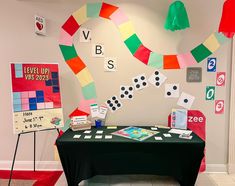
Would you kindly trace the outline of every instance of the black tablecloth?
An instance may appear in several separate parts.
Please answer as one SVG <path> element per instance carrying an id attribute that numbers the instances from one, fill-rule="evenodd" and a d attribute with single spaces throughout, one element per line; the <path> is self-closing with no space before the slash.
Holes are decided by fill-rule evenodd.
<path id="1" fill-rule="evenodd" d="M 172 138 L 167 138 L 163 136 L 163 133 L 167 133 L 169 129 L 158 129 L 159 133 L 152 137 L 141 142 L 113 135 L 112 139 L 104 139 L 104 136 L 121 129 L 125 127 L 119 127 L 116 129 L 108 129 L 104 127 L 96 129 L 93 126 L 91 134 L 85 134 L 81 131 L 74 132 L 69 128 L 56 142 L 60 158 L 65 174 L 69 186 L 77 186 L 82 181 L 97 175 L 128 174 L 146 174 L 171 176 L 178 180 L 179 183 L 183 186 L 190 186 L 194 185 L 197 177 L 201 161 L 204 155 L 205 142 L 199 138 L 196 134 L 192 133 L 192 140 L 180 139 L 177 134 L 171 134 Z M 157 141 L 153 138 L 156 136 L 160 136 L 164 139 L 161 141 Z M 72 137 L 76 134 L 80 134 L 81 136 L 78 140 Z M 92 139 L 84 139 L 84 135 L 92 135 Z M 103 130 L 104 134 L 96 134 L 96 130 Z M 102 135 L 103 139 L 95 139 L 95 135 Z M 141 127 L 146 129 L 150 129 L 150 127 Z"/>

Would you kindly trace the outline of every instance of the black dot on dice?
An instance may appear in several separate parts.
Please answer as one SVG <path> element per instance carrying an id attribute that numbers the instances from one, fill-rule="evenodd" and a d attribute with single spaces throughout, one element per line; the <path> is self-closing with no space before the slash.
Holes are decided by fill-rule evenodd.
<path id="1" fill-rule="evenodd" d="M 117 107 L 121 107 L 121 104 L 119 103 L 118 102 Z"/>
<path id="2" fill-rule="evenodd" d="M 112 110 L 116 110 L 116 107 L 112 107 Z"/>
<path id="3" fill-rule="evenodd" d="M 129 90 L 132 91 L 134 89 L 131 87 L 129 87 Z"/>
<path id="4" fill-rule="evenodd" d="M 171 92 L 167 92 L 167 95 L 170 96 L 171 94 Z"/>
<path id="5" fill-rule="evenodd" d="M 184 99 L 184 103 L 188 103 L 188 99 Z"/>
<path id="6" fill-rule="evenodd" d="M 127 91 L 125 91 L 124 94 L 127 95 L 130 93 Z"/>
<path id="7" fill-rule="evenodd" d="M 125 89 L 125 87 L 121 87 L 121 90 L 124 91 Z"/>
<path id="8" fill-rule="evenodd" d="M 108 105 L 111 107 L 114 105 L 111 103 Z"/>
<path id="9" fill-rule="evenodd" d="M 118 100 L 116 100 L 115 102 L 117 105 L 118 101 Z M 124 95 L 123 94 L 123 96 L 124 96 Z"/>
<path id="10" fill-rule="evenodd" d="M 157 71 L 155 71 L 155 75 L 158 75 L 160 73 Z"/>
<path id="11" fill-rule="evenodd" d="M 141 76 L 141 80 L 144 80 L 146 78 L 143 76 Z"/>
<path id="12" fill-rule="evenodd" d="M 173 86 L 173 90 L 177 90 L 177 86 Z"/>
<path id="13" fill-rule="evenodd" d="M 121 94 L 121 98 L 124 98 L 124 94 Z"/>
<path id="14" fill-rule="evenodd" d="M 143 82 L 142 85 L 145 86 L 147 85 L 146 82 Z"/>
<path id="15" fill-rule="evenodd" d="M 112 100 L 116 100 L 116 97 L 112 97 Z"/>
<path id="16" fill-rule="evenodd" d="M 157 77 L 155 79 L 156 81 L 160 81 L 158 80 L 161 78 Z"/>
<path id="17" fill-rule="evenodd" d="M 132 97 L 132 95 L 127 96 L 129 97 L 130 100 Z"/>
<path id="18" fill-rule="evenodd" d="M 140 85 L 138 84 L 137 83 L 136 88 L 140 88 Z"/>
<path id="19" fill-rule="evenodd" d="M 137 83 L 138 81 L 138 79 L 134 79 L 134 82 Z"/>
<path id="20" fill-rule="evenodd" d="M 106 102 L 109 104 L 112 102 L 109 100 Z"/>
<path id="21" fill-rule="evenodd" d="M 158 82 L 156 82 L 155 85 L 158 86 L 161 84 Z"/>

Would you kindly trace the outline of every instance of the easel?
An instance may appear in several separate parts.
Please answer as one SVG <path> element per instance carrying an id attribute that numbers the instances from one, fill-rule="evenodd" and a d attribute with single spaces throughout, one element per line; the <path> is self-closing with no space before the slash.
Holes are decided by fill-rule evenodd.
<path id="1" fill-rule="evenodd" d="M 14 165 L 17 151 L 20 137 L 23 134 L 31 133 L 33 132 L 34 134 L 34 173 L 35 171 L 35 163 L 36 155 L 35 157 L 36 151 L 36 132 L 43 131 L 54 130 L 56 129 L 59 135 L 59 129 L 57 128 L 49 128 L 51 129 L 46 129 L 35 131 L 31 131 L 19 133 L 17 139 L 17 141 L 14 154 L 13 159 L 12 165 L 11 169 L 10 176 L 8 184 L 8 186 L 10 186 L 13 172 Z"/>

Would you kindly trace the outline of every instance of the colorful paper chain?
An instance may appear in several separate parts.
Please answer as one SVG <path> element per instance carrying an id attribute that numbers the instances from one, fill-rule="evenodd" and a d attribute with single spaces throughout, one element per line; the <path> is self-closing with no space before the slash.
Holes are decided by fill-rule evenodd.
<path id="1" fill-rule="evenodd" d="M 110 4 L 104 3 L 98 2 L 100 3 L 88 3 L 84 5 L 79 9 L 73 13 L 63 25 L 61 29 L 61 34 L 59 44 L 62 53 L 67 64 L 71 69 L 74 73 L 78 79 L 81 85 L 84 98 L 88 100 L 96 98 L 96 90 L 93 78 L 88 69 L 88 68 L 78 55 L 75 48 L 73 44 L 73 37 L 76 32 L 80 27 L 80 26 L 91 18 L 102 17 L 113 21 L 118 28 L 120 32 L 122 38 L 125 44 L 132 54 L 135 57 L 145 64 L 154 68 L 173 69 L 181 69 L 201 62 L 210 55 L 214 52 L 224 43 L 229 39 L 222 34 L 217 32 L 212 33 L 204 42 L 193 49 L 190 52 L 182 54 L 166 55 L 159 54 L 152 51 L 143 45 L 139 38 L 135 33 L 134 28 L 132 24 L 124 13 L 117 7 Z"/>

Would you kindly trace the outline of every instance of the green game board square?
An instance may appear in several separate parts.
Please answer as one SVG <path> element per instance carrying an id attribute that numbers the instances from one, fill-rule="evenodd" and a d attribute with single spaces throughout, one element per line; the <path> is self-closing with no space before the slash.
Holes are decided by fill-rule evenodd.
<path id="1" fill-rule="evenodd" d="M 98 97 L 96 95 L 96 91 L 94 82 L 93 82 L 89 84 L 83 87 L 82 86 L 82 91 L 83 95 L 86 100 L 92 99 Z"/>
<path id="2" fill-rule="evenodd" d="M 148 66 L 154 67 L 155 68 L 161 68 L 163 65 L 163 55 L 158 54 L 154 52 L 151 52 L 148 62 Z"/>
<path id="3" fill-rule="evenodd" d="M 137 35 L 135 34 L 133 34 L 133 35 L 128 38 L 128 39 L 124 41 L 126 45 L 132 54 L 133 56 L 134 54 L 142 43 L 141 42 Z"/>
<path id="4" fill-rule="evenodd" d="M 70 59 L 74 58 L 78 56 L 75 48 L 74 45 L 70 46 L 63 45 L 59 45 L 60 47 L 60 49 L 62 53 L 65 60 L 66 61 Z"/>
<path id="5" fill-rule="evenodd" d="M 102 4 L 103 3 L 87 3 L 87 17 L 99 17 L 100 12 Z"/>
<path id="6" fill-rule="evenodd" d="M 191 52 L 194 57 L 198 63 L 199 63 L 206 58 L 212 54 L 210 50 L 206 48 L 203 44 L 200 44 L 200 45 L 193 49 Z"/>
<path id="7" fill-rule="evenodd" d="M 216 38 L 220 44 L 224 44 L 226 42 L 230 40 L 230 39 L 225 36 L 225 35 L 221 33 L 216 32 L 214 33 Z"/>

